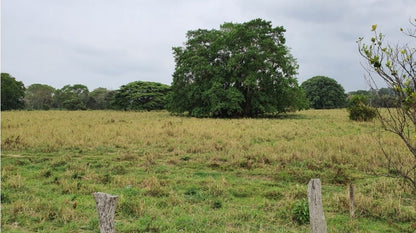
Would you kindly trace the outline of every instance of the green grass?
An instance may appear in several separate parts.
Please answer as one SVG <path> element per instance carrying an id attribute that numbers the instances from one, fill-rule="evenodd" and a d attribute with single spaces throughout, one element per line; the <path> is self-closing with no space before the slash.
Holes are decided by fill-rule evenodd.
<path id="1" fill-rule="evenodd" d="M 32 111 L 2 112 L 2 166 L 1 171 L 2 191 L 2 231 L 10 232 L 98 232 L 98 219 L 92 193 L 99 191 L 119 196 L 115 220 L 117 232 L 309 232 L 308 224 L 299 225 L 295 215 L 296 204 L 307 198 L 307 183 L 312 178 L 321 178 L 323 185 L 323 202 L 329 232 L 412 232 L 416 230 L 416 205 L 415 194 L 395 179 L 385 176 L 385 162 L 376 140 L 378 134 L 377 123 L 358 123 L 349 120 L 346 110 L 308 110 L 278 119 L 200 119 L 170 116 L 168 112 L 62 111 Z M 354 219 L 349 218 L 348 186 L 352 182 L 356 191 L 356 215 Z M 400 141 L 391 136 L 383 134 L 383 139 L 391 149 L 404 148 Z"/>

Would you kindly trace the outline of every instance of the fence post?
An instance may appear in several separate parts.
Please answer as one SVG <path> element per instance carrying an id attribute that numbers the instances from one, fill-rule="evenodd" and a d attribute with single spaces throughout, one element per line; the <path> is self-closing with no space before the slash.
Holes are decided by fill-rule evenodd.
<path id="1" fill-rule="evenodd" d="M 350 218 L 353 219 L 354 217 L 355 208 L 354 203 L 354 189 L 352 184 L 350 184 L 349 189 L 350 206 Z"/>
<path id="2" fill-rule="evenodd" d="M 100 192 L 94 192 L 93 195 L 95 199 L 97 211 L 99 219 L 100 229 L 100 233 L 115 233 L 114 222 L 114 216 L 117 202 L 118 196 L 112 196 L 112 195 Z"/>
<path id="3" fill-rule="evenodd" d="M 325 217 L 323 211 L 322 201 L 321 190 L 321 183 L 320 179 L 311 179 L 308 184 L 308 194 L 309 210 L 311 229 L 311 233 L 326 233 L 326 224 Z"/>

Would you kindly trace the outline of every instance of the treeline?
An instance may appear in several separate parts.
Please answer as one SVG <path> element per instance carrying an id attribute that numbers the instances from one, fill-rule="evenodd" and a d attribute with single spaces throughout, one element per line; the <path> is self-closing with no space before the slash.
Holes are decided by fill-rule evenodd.
<path id="1" fill-rule="evenodd" d="M 392 107 L 396 107 L 398 103 L 398 99 L 396 94 L 394 90 L 391 88 L 381 88 L 377 90 L 373 89 L 374 90 L 359 90 L 351 92 L 348 93 L 348 99 L 350 99 L 354 96 L 365 96 L 368 103 L 367 104 L 373 107 L 379 107 L 383 108 L 385 107 L 389 108 Z"/>
<path id="2" fill-rule="evenodd" d="M 167 99 L 167 95 L 170 90 L 170 86 L 159 83 L 138 81 L 121 86 L 119 90 L 110 90 L 101 87 L 90 91 L 87 86 L 80 84 L 70 85 L 66 85 L 60 89 L 56 89 L 46 84 L 33 84 L 27 87 L 22 82 L 17 80 L 7 73 L 1 73 L 1 110 L 12 110 L 16 109 L 39 110 L 60 109 L 71 110 L 101 110 L 105 109 L 126 110 L 153 110 L 164 109 Z"/>
<path id="3" fill-rule="evenodd" d="M 166 109 L 169 102 L 169 93 L 171 93 L 171 87 L 167 85 L 155 82 L 135 81 L 122 86 L 117 90 L 110 90 L 101 87 L 90 91 L 87 86 L 80 84 L 70 85 L 66 85 L 60 89 L 56 89 L 46 84 L 33 84 L 27 87 L 20 81 L 6 73 L 1 73 L 1 110 L 25 109 L 30 110 L 46 110 L 53 109 L 76 110 L 102 110 L 106 109 L 121 110 L 157 110 Z M 358 90 L 345 94 L 343 87 L 334 80 L 327 77 L 320 76 L 316 76 L 304 82 L 301 87 L 305 92 L 309 102 L 309 107 L 316 109 L 321 109 L 342 108 L 347 106 L 350 99 L 354 96 L 364 96 L 368 105 L 375 107 L 394 107 L 397 102 L 394 90 L 390 88 L 382 88 L 378 90 Z"/>

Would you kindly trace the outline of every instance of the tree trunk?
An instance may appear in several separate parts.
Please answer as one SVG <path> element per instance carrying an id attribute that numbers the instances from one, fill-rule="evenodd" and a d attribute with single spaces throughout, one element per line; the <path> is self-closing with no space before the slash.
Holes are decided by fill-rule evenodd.
<path id="1" fill-rule="evenodd" d="M 97 211 L 99 219 L 100 227 L 100 233 L 113 233 L 115 232 L 114 223 L 114 216 L 117 202 L 118 196 L 113 196 L 105 193 L 99 192 L 94 192 L 93 195 L 95 199 L 96 203 Z"/>

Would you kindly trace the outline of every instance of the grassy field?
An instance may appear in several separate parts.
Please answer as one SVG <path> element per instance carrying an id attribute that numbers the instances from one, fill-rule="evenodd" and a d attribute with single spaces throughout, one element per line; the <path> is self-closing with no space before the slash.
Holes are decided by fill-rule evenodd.
<path id="1" fill-rule="evenodd" d="M 362 123 L 349 121 L 346 110 L 310 110 L 291 114 L 279 119 L 201 119 L 172 116 L 166 112 L 64 111 L 30 111 L 2 112 L 1 123 L 2 134 L 1 199 L 1 224 L 3 232 L 98 232 L 98 219 L 92 193 L 99 191 L 119 196 L 115 219 L 117 232 L 309 232 L 309 225 L 298 223 L 302 219 L 307 197 L 307 183 L 312 178 L 320 178 L 322 182 L 323 204 L 329 232 L 414 232 L 416 228 L 416 199 L 414 194 L 397 180 L 386 176 L 385 162 L 376 139 L 380 133 L 376 122 Z M 387 134 L 381 133 L 382 142 L 391 150 L 400 150 L 404 147 L 401 141 Z M 348 187 L 350 183 L 355 187 L 356 214 L 354 219 L 349 218 Z"/>

